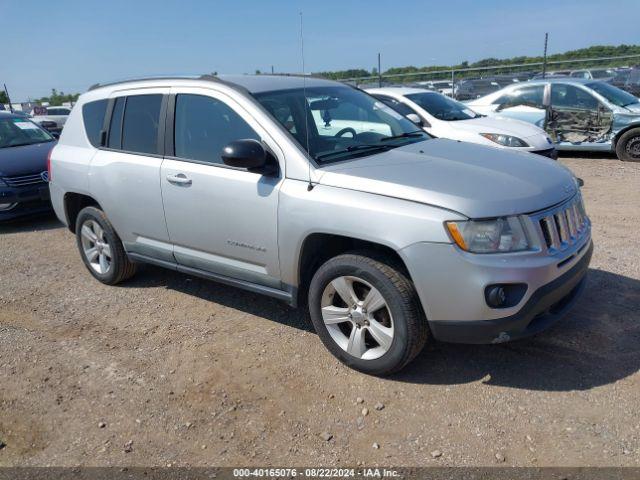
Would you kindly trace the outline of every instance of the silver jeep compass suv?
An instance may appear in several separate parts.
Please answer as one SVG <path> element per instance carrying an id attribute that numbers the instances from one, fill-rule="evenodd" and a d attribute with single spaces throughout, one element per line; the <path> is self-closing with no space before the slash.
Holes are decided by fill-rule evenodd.
<path id="1" fill-rule="evenodd" d="M 414 358 L 429 338 L 453 342 L 498 343 L 536 333 L 561 317 L 579 295 L 592 253 L 590 226 L 575 177 L 565 168 L 546 158 L 431 137 L 366 93 L 339 83 L 312 78 L 277 76 L 205 76 L 145 79 L 96 86 L 80 97 L 51 156 L 51 197 L 57 215 L 76 235 L 79 252 L 90 273 L 102 283 L 115 284 L 133 276 L 138 262 L 146 262 L 264 294 L 308 308 L 319 337 L 335 356 L 354 369 L 380 375 L 397 371 Z"/>

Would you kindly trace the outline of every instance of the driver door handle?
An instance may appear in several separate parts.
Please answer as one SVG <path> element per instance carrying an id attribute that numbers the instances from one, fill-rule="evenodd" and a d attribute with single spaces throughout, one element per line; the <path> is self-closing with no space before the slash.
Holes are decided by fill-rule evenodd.
<path id="1" fill-rule="evenodd" d="M 188 178 L 184 174 L 180 173 L 181 174 L 171 175 L 171 174 L 166 177 L 167 181 L 175 185 L 185 186 L 189 186 L 192 184 L 192 180 Z"/>

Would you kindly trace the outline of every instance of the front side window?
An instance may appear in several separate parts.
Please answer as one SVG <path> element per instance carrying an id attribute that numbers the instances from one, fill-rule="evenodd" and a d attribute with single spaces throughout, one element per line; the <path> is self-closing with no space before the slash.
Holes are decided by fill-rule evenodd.
<path id="1" fill-rule="evenodd" d="M 363 92 L 350 87 L 332 86 L 297 88 L 256 93 L 253 95 L 261 104 L 295 139 L 317 162 L 326 163 L 362 156 L 370 155 L 418 141 L 431 138 L 403 116 L 383 103 Z"/>
<path id="2" fill-rule="evenodd" d="M 124 151 L 150 154 L 158 154 L 158 131 L 161 105 L 163 96 L 160 94 L 151 94 L 147 95 L 135 95 L 127 97 L 126 102 L 123 120 L 122 133 L 122 148 Z"/>
<path id="3" fill-rule="evenodd" d="M 221 154 L 225 146 L 232 141 L 244 139 L 250 139 L 261 140 L 258 135 L 235 111 L 222 101 L 207 96 L 187 94 L 180 94 L 176 96 L 175 117 L 175 129 L 174 144 L 176 157 L 216 164 L 223 164 Z M 286 112 L 282 112 L 282 119 L 286 122 Z"/>
<path id="4" fill-rule="evenodd" d="M 480 115 L 461 103 L 443 95 L 436 93 L 423 92 L 423 93 L 408 94 L 406 97 L 411 100 L 422 108 L 435 118 L 439 120 L 448 121 L 453 121 L 466 120 L 480 117 Z"/>
<path id="5" fill-rule="evenodd" d="M 597 99 L 587 92 L 573 85 L 565 84 L 553 84 L 551 92 L 551 104 L 553 108 L 567 108 L 587 110 L 594 110 L 598 108 L 599 104 Z"/>
<path id="6" fill-rule="evenodd" d="M 95 147 L 99 146 L 101 132 L 103 127 L 105 115 L 108 103 L 107 99 L 85 103 L 82 108 L 83 122 L 87 136 L 91 144 Z"/>
<path id="7" fill-rule="evenodd" d="M 536 85 L 538 86 L 533 86 L 518 88 L 498 98 L 494 103 L 499 105 L 504 109 L 519 106 L 528 106 L 541 109 L 544 108 L 543 101 L 545 85 Z"/>
<path id="8" fill-rule="evenodd" d="M 601 82 L 594 82 L 586 85 L 587 87 L 601 95 L 613 104 L 621 107 L 625 107 L 630 105 L 639 103 L 640 101 L 638 98 L 627 92 L 607 83 Z"/>
<path id="9" fill-rule="evenodd" d="M 10 117 L 8 118 L 0 118 L 0 148 L 14 147 L 46 142 L 55 140 L 50 134 L 33 122 L 27 119 Z"/>

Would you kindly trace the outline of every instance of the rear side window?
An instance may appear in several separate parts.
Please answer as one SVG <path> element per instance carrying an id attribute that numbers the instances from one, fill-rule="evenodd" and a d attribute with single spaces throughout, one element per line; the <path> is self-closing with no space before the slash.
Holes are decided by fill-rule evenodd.
<path id="1" fill-rule="evenodd" d="M 126 97 L 120 97 L 116 99 L 111 117 L 111 121 L 109 129 L 108 144 L 108 148 L 121 149 L 122 147 L 122 124 Z"/>
<path id="2" fill-rule="evenodd" d="M 505 108 L 520 106 L 528 106 L 536 108 L 544 108 L 543 102 L 544 90 L 544 85 L 539 85 L 535 86 L 531 86 L 519 88 L 498 98 L 492 103 L 501 105 Z"/>
<path id="3" fill-rule="evenodd" d="M 411 114 L 418 114 L 412 108 L 405 104 L 391 97 L 386 96 L 382 95 L 372 95 L 376 98 L 381 101 L 394 110 L 404 116 Z"/>
<path id="4" fill-rule="evenodd" d="M 108 102 L 106 99 L 85 103 L 82 108 L 82 112 L 84 125 L 87 136 L 91 144 L 95 147 L 100 147 L 100 133 L 103 127 L 104 119 Z"/>
<path id="5" fill-rule="evenodd" d="M 231 108 L 223 102 L 213 98 L 199 95 L 181 94 L 176 97 L 175 118 L 175 134 L 174 141 L 176 157 L 195 160 L 215 164 L 223 164 L 221 154 L 224 147 L 232 141 L 243 139 L 260 139 L 256 132 Z M 129 107 L 127 102 L 127 112 Z"/>
<path id="6" fill-rule="evenodd" d="M 160 112 L 162 101 L 162 94 L 151 94 L 149 95 L 142 95 L 128 96 L 126 102 L 123 121 L 122 132 L 122 150 L 130 152 L 152 154 L 158 154 L 158 132 L 160 117 Z"/>

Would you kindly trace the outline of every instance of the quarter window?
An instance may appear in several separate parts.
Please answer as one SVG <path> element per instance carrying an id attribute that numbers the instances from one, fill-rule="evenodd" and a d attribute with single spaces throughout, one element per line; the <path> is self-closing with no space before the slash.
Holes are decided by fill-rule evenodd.
<path id="1" fill-rule="evenodd" d="M 162 95 L 160 94 L 150 94 L 148 95 L 136 95 L 127 97 L 122 129 L 122 149 L 129 152 L 152 154 L 158 154 L 158 133 Z"/>
<path id="2" fill-rule="evenodd" d="M 234 110 L 220 100 L 205 96 L 188 94 L 177 95 L 175 111 L 175 129 L 174 144 L 176 157 L 214 164 L 223 164 L 221 154 L 224 147 L 232 141 L 243 139 L 250 139 L 261 140 L 258 135 Z"/>
<path id="3" fill-rule="evenodd" d="M 82 106 L 82 113 L 85 130 L 90 143 L 95 147 L 100 147 L 100 132 L 102 131 L 108 100 L 104 99 L 87 103 Z"/>

